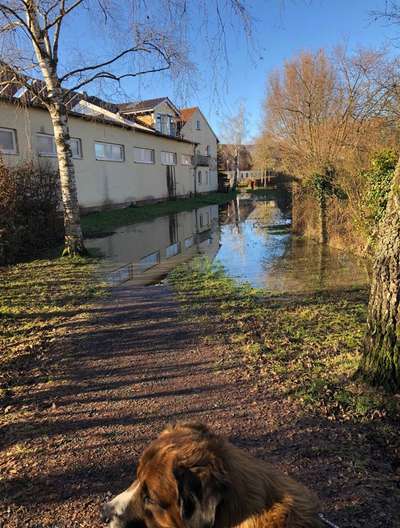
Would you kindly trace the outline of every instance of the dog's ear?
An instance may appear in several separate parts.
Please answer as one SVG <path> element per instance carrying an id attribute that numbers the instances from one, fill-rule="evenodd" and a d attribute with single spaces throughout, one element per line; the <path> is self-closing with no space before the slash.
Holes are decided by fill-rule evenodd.
<path id="1" fill-rule="evenodd" d="M 182 519 L 187 520 L 193 516 L 197 504 L 201 503 L 203 494 L 201 480 L 197 474 L 188 468 L 180 466 L 174 468 L 174 476 L 176 480 L 178 489 L 178 493 L 181 511 Z"/>

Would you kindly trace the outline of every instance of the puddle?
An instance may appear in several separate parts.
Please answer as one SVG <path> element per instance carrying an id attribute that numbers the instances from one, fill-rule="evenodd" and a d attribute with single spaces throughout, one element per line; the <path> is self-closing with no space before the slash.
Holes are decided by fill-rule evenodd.
<path id="1" fill-rule="evenodd" d="M 137 285 L 153 284 L 161 281 L 177 265 L 198 255 L 204 255 L 223 264 L 228 274 L 236 279 L 273 292 L 296 292 L 366 285 L 368 280 L 365 262 L 353 255 L 327 248 L 313 242 L 297 238 L 290 233 L 291 213 L 290 193 L 287 187 L 282 186 L 262 194 L 240 194 L 237 199 L 222 206 L 213 205 L 186 212 L 160 217 L 152 221 L 119 228 L 109 237 L 86 240 L 87 247 L 101 252 L 105 257 L 104 264 L 106 274 L 112 285 L 132 280 Z"/>

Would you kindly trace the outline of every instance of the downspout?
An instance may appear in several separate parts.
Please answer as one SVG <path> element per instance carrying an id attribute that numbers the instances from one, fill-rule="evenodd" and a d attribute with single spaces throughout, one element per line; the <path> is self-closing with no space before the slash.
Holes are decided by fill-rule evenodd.
<path id="1" fill-rule="evenodd" d="M 193 167 L 194 180 L 194 194 L 196 197 L 197 193 L 197 183 L 196 172 L 197 167 L 196 162 L 196 152 L 197 144 L 194 144 L 193 147 L 193 152 L 194 152 L 193 156 L 194 164 L 193 162 L 194 168 Z M 196 218 L 197 220 L 197 217 Z"/>

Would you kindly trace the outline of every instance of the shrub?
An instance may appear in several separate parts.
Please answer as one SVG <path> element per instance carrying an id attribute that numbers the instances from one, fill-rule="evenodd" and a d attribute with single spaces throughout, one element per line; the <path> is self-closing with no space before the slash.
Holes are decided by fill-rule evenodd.
<path id="1" fill-rule="evenodd" d="M 373 238 L 376 227 L 383 216 L 386 209 L 387 202 L 395 168 L 397 163 L 398 157 L 397 153 L 393 150 L 389 149 L 384 149 L 375 154 L 371 161 L 371 168 L 363 173 L 366 179 L 367 187 L 363 202 L 366 226 L 368 234 Z"/>
<path id="2" fill-rule="evenodd" d="M 57 243 L 62 239 L 63 233 L 62 219 L 59 213 L 59 179 L 57 171 L 49 165 L 43 164 L 33 161 L 26 161 L 14 167 L 7 167 L 0 158 L 0 265 L 9 264 L 36 256 L 40 251 Z"/>

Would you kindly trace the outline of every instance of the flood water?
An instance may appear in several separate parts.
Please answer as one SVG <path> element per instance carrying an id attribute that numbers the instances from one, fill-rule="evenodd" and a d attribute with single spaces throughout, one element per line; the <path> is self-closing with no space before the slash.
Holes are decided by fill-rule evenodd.
<path id="1" fill-rule="evenodd" d="M 311 241 L 298 238 L 291 233 L 291 204 L 289 188 L 282 185 L 261 194 L 239 194 L 235 200 L 222 206 L 213 205 L 186 212 L 159 217 L 152 221 L 119 228 L 110 236 L 86 241 L 86 246 L 104 255 L 104 269 L 109 281 L 114 284 L 131 281 L 139 285 L 153 284 L 162 280 L 177 265 L 200 254 L 222 264 L 230 276 L 241 282 L 246 282 L 274 293 L 310 291 L 364 285 L 369 281 L 364 261 L 350 254 L 324 247 Z"/>

